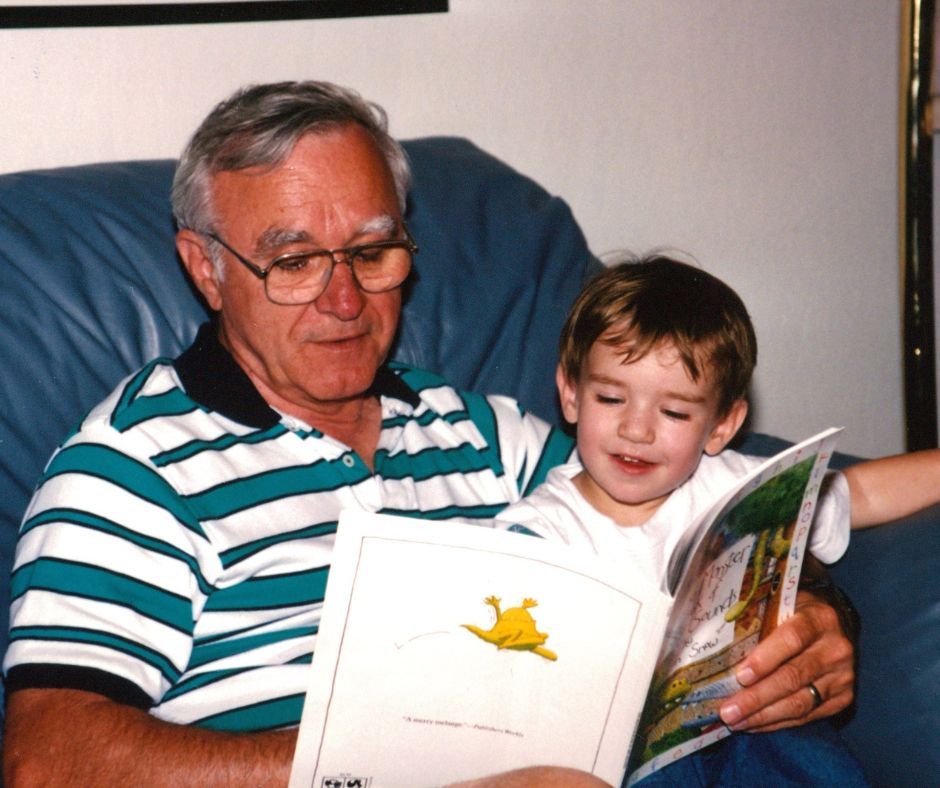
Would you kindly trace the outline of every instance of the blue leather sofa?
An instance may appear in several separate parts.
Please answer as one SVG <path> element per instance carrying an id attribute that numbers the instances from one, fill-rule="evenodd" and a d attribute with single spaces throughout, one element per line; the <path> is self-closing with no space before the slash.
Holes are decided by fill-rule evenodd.
<path id="1" fill-rule="evenodd" d="M 175 253 L 168 197 L 174 162 L 166 160 L 98 164 L 0 176 L 0 573 L 8 575 L 20 518 L 47 457 L 80 417 L 124 376 L 154 356 L 174 356 L 187 346 L 206 313 L 181 272 Z M 416 259 L 417 277 L 406 304 L 395 356 L 443 374 L 464 388 L 515 395 L 527 408 L 557 422 L 553 377 L 558 333 L 564 314 L 585 276 L 598 266 L 565 203 L 466 141 L 454 138 L 428 138 L 405 143 L 416 173 L 407 220 L 421 251 Z M 940 521 L 939 508 L 907 522 L 860 534 L 832 574 L 855 601 L 862 618 L 858 702 L 844 732 L 876 785 L 923 785 L 937 782 L 940 775 Z M 743 449 L 767 454 L 783 445 L 779 439 L 750 434 Z M 6 647 L 8 583 L 0 582 L 0 652 Z"/>

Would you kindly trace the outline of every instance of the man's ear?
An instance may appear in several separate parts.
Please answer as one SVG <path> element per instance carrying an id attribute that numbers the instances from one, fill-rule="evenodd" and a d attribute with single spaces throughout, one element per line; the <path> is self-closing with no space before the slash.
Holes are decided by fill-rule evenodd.
<path id="1" fill-rule="evenodd" d="M 184 266 L 192 281 L 203 296 L 211 309 L 218 312 L 221 308 L 222 300 L 218 274 L 208 251 L 206 238 L 202 235 L 191 230 L 184 229 L 177 232 L 176 239 L 176 246 Z"/>
<path id="2" fill-rule="evenodd" d="M 575 382 L 569 380 L 560 363 L 556 368 L 556 381 L 562 413 L 566 421 L 572 424 L 577 424 L 578 414 L 577 386 Z"/>
<path id="3" fill-rule="evenodd" d="M 748 413 L 748 402 L 743 399 L 737 399 L 732 405 L 725 416 L 714 426 L 704 449 L 705 453 L 712 456 L 720 453 L 735 435 L 743 423 Z"/>

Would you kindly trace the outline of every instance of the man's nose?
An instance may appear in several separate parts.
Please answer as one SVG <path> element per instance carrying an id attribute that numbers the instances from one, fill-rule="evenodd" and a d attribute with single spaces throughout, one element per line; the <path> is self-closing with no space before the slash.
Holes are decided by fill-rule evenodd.
<path id="1" fill-rule="evenodd" d="M 342 320 L 352 320 L 358 317 L 365 305 L 365 297 L 354 277 L 351 266 L 341 259 L 334 264 L 330 279 L 325 290 L 317 298 L 315 302 L 319 311 L 331 314 Z"/>

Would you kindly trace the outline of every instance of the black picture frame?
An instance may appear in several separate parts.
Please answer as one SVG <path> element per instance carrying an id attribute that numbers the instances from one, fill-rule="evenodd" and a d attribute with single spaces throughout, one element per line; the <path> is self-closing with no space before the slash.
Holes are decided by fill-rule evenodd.
<path id="1" fill-rule="evenodd" d="M 89 5 L 48 5 L 0 6 L 0 28 L 104 27 L 117 26 L 187 24 L 276 21 L 365 16 L 448 12 L 448 0 L 278 0 L 233 2 L 223 0 L 219 2 L 202 2 Z"/>

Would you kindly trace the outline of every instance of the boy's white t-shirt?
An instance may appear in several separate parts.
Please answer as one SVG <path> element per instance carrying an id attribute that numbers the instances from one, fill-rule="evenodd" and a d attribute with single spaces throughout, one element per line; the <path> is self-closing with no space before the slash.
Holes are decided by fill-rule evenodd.
<path id="1" fill-rule="evenodd" d="M 552 468 L 543 484 L 521 501 L 508 507 L 495 518 L 496 526 L 505 529 L 518 524 L 540 536 L 593 552 L 634 569 L 659 586 L 662 582 L 670 556 L 684 530 L 737 480 L 767 459 L 726 450 L 715 456 L 705 455 L 691 478 L 674 491 L 648 521 L 638 526 L 621 526 L 592 507 L 576 488 L 572 480 L 583 468 L 578 462 Z M 841 473 L 834 472 L 828 474 L 820 494 L 810 538 L 810 553 L 825 563 L 832 563 L 842 556 L 848 546 L 850 531 L 850 508 L 848 482 Z"/>

